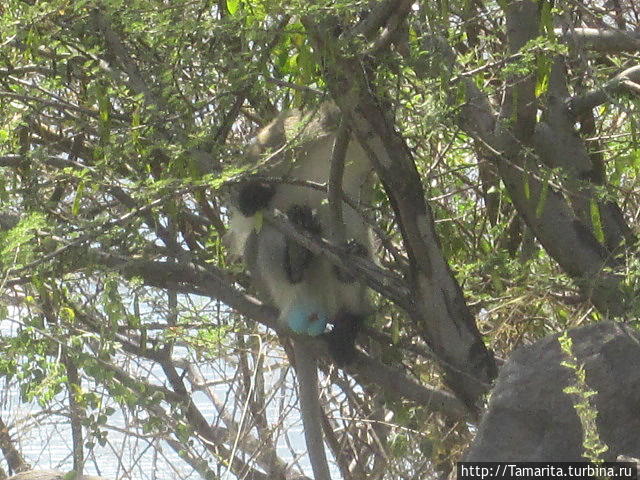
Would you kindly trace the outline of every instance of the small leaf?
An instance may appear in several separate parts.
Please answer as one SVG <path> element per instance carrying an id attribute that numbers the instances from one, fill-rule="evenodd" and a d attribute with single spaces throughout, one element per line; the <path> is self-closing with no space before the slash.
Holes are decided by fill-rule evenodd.
<path id="1" fill-rule="evenodd" d="M 78 186 L 76 190 L 73 202 L 72 209 L 72 215 L 77 216 L 79 212 L 81 203 L 83 197 L 85 186 L 85 182 L 81 181 Z"/>
<path id="2" fill-rule="evenodd" d="M 524 184 L 523 186 L 525 199 L 528 201 L 530 200 L 530 188 L 529 184 L 528 177 L 524 177 L 523 182 L 524 180 Z"/>
<path id="3" fill-rule="evenodd" d="M 537 62 L 537 70 L 535 92 L 536 99 L 542 95 L 547 92 L 549 86 L 549 82 L 551 70 L 551 61 L 546 57 L 539 56 Z M 543 53 L 539 55 L 543 55 Z"/>
<path id="4" fill-rule="evenodd" d="M 230 14 L 233 15 L 237 12 L 240 6 L 241 0 L 227 0 L 226 5 L 227 3 L 227 8 Z"/>
<path id="5" fill-rule="evenodd" d="M 254 216 L 255 223 L 254 225 L 254 229 L 258 234 L 261 230 L 264 222 L 263 212 L 257 212 Z"/>
<path id="6" fill-rule="evenodd" d="M 593 198 L 590 202 L 590 209 L 591 221 L 594 234 L 599 243 L 603 243 L 605 239 L 604 233 L 602 225 L 599 206 L 597 202 Z"/>
<path id="7" fill-rule="evenodd" d="M 548 194 L 549 186 L 549 179 L 551 174 L 551 170 L 548 170 L 546 173 L 542 183 L 542 188 L 536 209 L 535 214 L 536 218 L 540 218 L 544 210 L 545 205 Z"/>
<path id="8" fill-rule="evenodd" d="M 392 319 L 391 328 L 391 332 L 392 342 L 394 345 L 398 343 L 400 338 L 400 327 L 399 322 L 397 316 L 394 316 Z"/>

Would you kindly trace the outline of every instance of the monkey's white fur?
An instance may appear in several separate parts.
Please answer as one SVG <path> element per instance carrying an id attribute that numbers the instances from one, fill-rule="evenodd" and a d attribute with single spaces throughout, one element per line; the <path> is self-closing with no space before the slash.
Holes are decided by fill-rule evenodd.
<path id="1" fill-rule="evenodd" d="M 225 242 L 233 254 L 242 255 L 257 286 L 280 311 L 281 321 L 292 329 L 313 335 L 321 334 L 327 321 L 331 321 L 339 310 L 345 310 L 355 314 L 367 314 L 369 309 L 365 287 L 359 281 L 343 282 L 336 277 L 336 268 L 322 256 L 313 255 L 299 283 L 291 283 L 284 266 L 286 243 L 285 236 L 271 226 L 252 217 L 246 217 L 232 205 L 229 229 Z M 337 108 L 331 105 L 324 105 L 316 112 L 305 116 L 296 111 L 283 114 L 259 132 L 249 148 L 248 160 L 254 164 L 263 161 L 258 175 L 286 179 L 297 179 L 323 184 L 328 184 L 331 159 L 337 125 Z M 335 238 L 332 233 L 332 215 L 325 191 L 279 182 L 267 208 L 285 213 L 294 205 L 310 207 L 313 211 L 325 238 Z M 342 191 L 355 203 L 367 204 L 370 200 L 371 186 L 371 169 L 367 156 L 356 140 L 352 139 L 346 150 Z M 353 208 L 342 202 L 345 238 L 359 242 L 368 252 L 370 248 L 370 230 L 366 222 Z M 306 315 L 318 314 L 319 324 L 313 327 L 301 326 L 297 316 L 301 307 Z"/>

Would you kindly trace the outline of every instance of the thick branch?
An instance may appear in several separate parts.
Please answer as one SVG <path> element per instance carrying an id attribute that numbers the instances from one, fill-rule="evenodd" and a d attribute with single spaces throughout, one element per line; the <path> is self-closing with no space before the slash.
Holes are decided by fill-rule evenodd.
<path id="1" fill-rule="evenodd" d="M 9 428 L 0 417 L 0 449 L 2 452 L 8 465 L 10 472 L 20 472 L 29 470 L 31 467 L 26 461 L 20 452 L 16 447 L 9 433 Z"/>
<path id="2" fill-rule="evenodd" d="M 501 121 L 513 124 L 511 130 L 519 141 L 528 142 L 533 134 L 536 118 L 537 105 L 535 94 L 535 75 L 530 72 L 514 75 L 509 78 L 500 114 Z M 537 4 L 529 0 L 506 1 L 504 7 L 506 22 L 509 53 L 513 55 L 520 53 L 527 43 L 538 35 L 539 30 Z M 514 157 L 513 161 L 517 161 Z"/>
<path id="3" fill-rule="evenodd" d="M 583 28 L 575 28 L 565 31 L 559 28 L 554 30 L 555 34 L 572 43 L 577 44 L 586 49 L 606 53 L 631 52 L 640 50 L 640 32 L 630 32 L 613 29 Z"/>
<path id="4" fill-rule="evenodd" d="M 445 371 L 447 384 L 471 404 L 487 389 L 495 371 L 495 365 L 484 344 L 462 294 L 461 288 L 453 276 L 440 248 L 430 207 L 425 201 L 421 180 L 412 157 L 403 139 L 399 136 L 385 116 L 378 102 L 370 93 L 369 82 L 356 62 L 340 58 L 334 45 L 320 28 L 307 19 L 303 21 L 315 44 L 315 48 L 325 55 L 326 79 L 333 96 L 373 165 L 391 201 L 410 262 L 411 295 L 402 302 L 408 306 L 407 312 L 419 327 L 422 335 L 435 353 Z"/>
<path id="5" fill-rule="evenodd" d="M 630 228 L 619 213 L 620 209 L 615 203 L 602 201 L 597 192 L 597 184 L 602 185 L 604 181 L 604 174 L 598 175 L 598 163 L 594 163 L 594 156 L 588 150 L 584 140 L 575 130 L 575 120 L 566 107 L 566 100 L 569 96 L 564 62 L 564 58 L 558 57 L 554 62 L 551 71 L 545 112 L 536 126 L 533 143 L 537 155 L 548 168 L 562 168 L 561 186 L 565 190 L 574 212 L 579 220 L 592 231 L 602 230 L 604 234 L 604 245 L 613 253 L 622 245 L 630 246 L 634 243 Z M 599 223 L 594 224 L 593 215 L 594 207 L 599 211 Z"/>
<path id="6" fill-rule="evenodd" d="M 506 128 L 496 129 L 497 115 L 485 94 L 470 79 L 464 79 L 467 102 L 462 106 L 458 121 L 462 129 L 472 135 L 497 165 L 502 179 L 516 208 L 550 255 L 579 285 L 592 300 L 599 310 L 620 315 L 626 308 L 623 294 L 619 288 L 620 278 L 607 271 L 609 254 L 584 224 L 577 220 L 571 209 L 561 194 L 543 181 L 533 162 L 524 163 L 528 169 L 522 167 L 522 159 L 527 157 L 527 148 Z M 455 57 L 451 48 L 443 39 L 428 38 L 426 47 L 439 54 L 442 61 L 440 68 L 455 70 Z"/>
<path id="7" fill-rule="evenodd" d="M 327 196 L 331 213 L 331 237 L 334 242 L 338 244 L 343 244 L 346 240 L 345 226 L 341 199 L 343 196 L 342 184 L 345 164 L 345 157 L 350 138 L 350 130 L 342 120 L 337 132 L 332 151 L 327 191 Z"/>
<path id="8" fill-rule="evenodd" d="M 306 444 L 315 480 L 332 480 L 327 461 L 323 439 L 322 424 L 322 410 L 319 399 L 317 364 L 316 358 L 313 351 L 309 349 L 307 343 L 311 340 L 307 338 L 294 339 L 295 365 L 298 379 L 300 406 Z"/>
<path id="9" fill-rule="evenodd" d="M 577 117 L 585 112 L 610 101 L 617 95 L 629 91 L 636 95 L 640 95 L 640 91 L 636 88 L 640 82 L 640 66 L 634 66 L 623 71 L 607 82 L 599 88 L 594 89 L 584 94 L 573 97 L 567 102 L 567 107 L 573 118 Z"/>
<path id="10" fill-rule="evenodd" d="M 221 299 L 225 303 L 235 308 L 245 316 L 258 320 L 277 331 L 282 329 L 277 323 L 277 312 L 274 308 L 261 305 L 253 298 L 242 294 L 230 286 L 229 282 L 217 278 L 214 274 L 192 266 L 165 262 L 139 261 L 132 264 L 116 258 L 105 258 L 103 253 L 103 264 L 118 268 L 127 277 L 142 277 L 147 284 L 162 288 L 174 288 L 179 292 L 210 296 Z M 435 410 L 458 419 L 467 413 L 464 407 L 454 396 L 432 387 L 425 387 L 406 377 L 402 372 L 382 364 L 363 354 L 358 354 L 357 361 L 348 369 L 351 373 L 360 375 L 370 383 L 380 385 L 387 391 L 392 391 L 419 404 L 430 406 Z M 327 348 L 322 340 L 318 339 L 310 342 L 314 349 L 320 349 L 324 358 L 328 358 Z"/>

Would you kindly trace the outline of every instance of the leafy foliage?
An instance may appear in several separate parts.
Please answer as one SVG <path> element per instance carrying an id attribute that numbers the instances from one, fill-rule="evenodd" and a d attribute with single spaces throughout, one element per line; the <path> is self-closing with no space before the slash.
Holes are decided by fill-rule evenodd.
<path id="1" fill-rule="evenodd" d="M 437 239 L 429 246 L 442 254 L 459 285 L 484 341 L 500 357 L 547 334 L 614 315 L 604 304 L 625 305 L 617 314 L 629 319 L 638 317 L 638 275 L 634 225 L 640 210 L 637 91 L 607 87 L 605 101 L 574 114 L 557 104 L 582 100 L 635 62 L 624 48 L 606 50 L 565 37 L 565 33 L 592 26 L 638 32 L 638 11 L 630 0 L 615 2 L 621 10 L 591 2 L 555 9 L 544 0 L 518 29 L 512 29 L 513 2 L 451 0 L 393 7 L 394 2 L 337 1 L 333 2 L 94 0 L 5 0 L 0 7 L 0 307 L 0 371 L 7 385 L 19 389 L 22 401 L 39 403 L 42 414 L 68 424 L 71 395 L 76 400 L 87 458 L 101 451 L 120 451 L 136 439 L 149 442 L 133 452 L 173 450 L 182 462 L 175 475 L 218 478 L 227 470 L 238 478 L 284 478 L 285 471 L 308 472 L 300 435 L 290 444 L 287 431 L 298 423 L 295 384 L 287 356 L 288 337 L 274 334 L 268 308 L 260 309 L 244 294 L 255 294 L 243 268 L 229 257 L 222 239 L 226 230 L 225 183 L 248 171 L 241 152 L 253 134 L 279 111 L 293 107 L 311 108 L 335 95 L 337 79 L 326 73 L 341 60 L 367 79 L 350 99 L 373 95 L 407 151 L 433 214 Z M 379 378 L 337 369 L 323 360 L 321 380 L 327 442 L 339 473 L 346 478 L 423 478 L 448 472 L 471 438 L 470 419 L 439 411 Z M 372 365 L 393 369 L 397 378 L 440 392 L 448 386 L 411 308 L 421 302 L 407 233 L 387 183 L 377 182 L 373 204 L 360 207 L 376 226 L 377 264 L 411 294 L 403 306 L 383 287 L 374 293 L 376 309 L 361 345 Z M 563 205 L 581 227 L 576 238 L 604 257 L 567 257 L 566 251 L 582 252 L 582 243 L 560 248 L 564 240 L 549 234 L 568 224 L 555 207 Z M 469 117 L 476 88 L 497 113 L 488 127 Z M 559 136 L 568 117 L 567 136 L 544 143 L 535 140 L 544 125 Z M 22 434 L 23 418 L 10 418 L 11 434 Z M 490 143 L 502 133 L 517 144 Z M 144 464 L 136 470 L 141 479 L 152 475 Z M 560 149 L 576 141 L 570 156 Z M 321 43 L 309 25 L 320 26 Z M 522 177 L 507 176 L 512 167 Z"/>

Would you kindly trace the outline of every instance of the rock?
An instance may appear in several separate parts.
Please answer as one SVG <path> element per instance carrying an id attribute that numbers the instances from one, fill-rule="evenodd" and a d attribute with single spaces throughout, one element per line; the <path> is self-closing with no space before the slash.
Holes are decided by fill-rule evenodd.
<path id="1" fill-rule="evenodd" d="M 557 335 L 552 335 L 533 344 L 516 350 L 502 368 L 493 389 L 487 410 L 480 424 L 476 438 L 465 456 L 465 461 L 584 461 L 581 424 L 573 405 L 576 396 L 562 392 L 564 388 L 575 383 L 575 372 L 560 364 L 568 358 L 560 348 Z M 602 322 L 570 330 L 569 335 L 573 341 L 572 353 L 585 368 L 588 388 L 597 392 L 592 403 L 598 413 L 597 420 L 599 438 L 610 448 L 601 458 L 614 461 L 618 455 L 640 457 L 640 333 L 624 324 Z"/>

